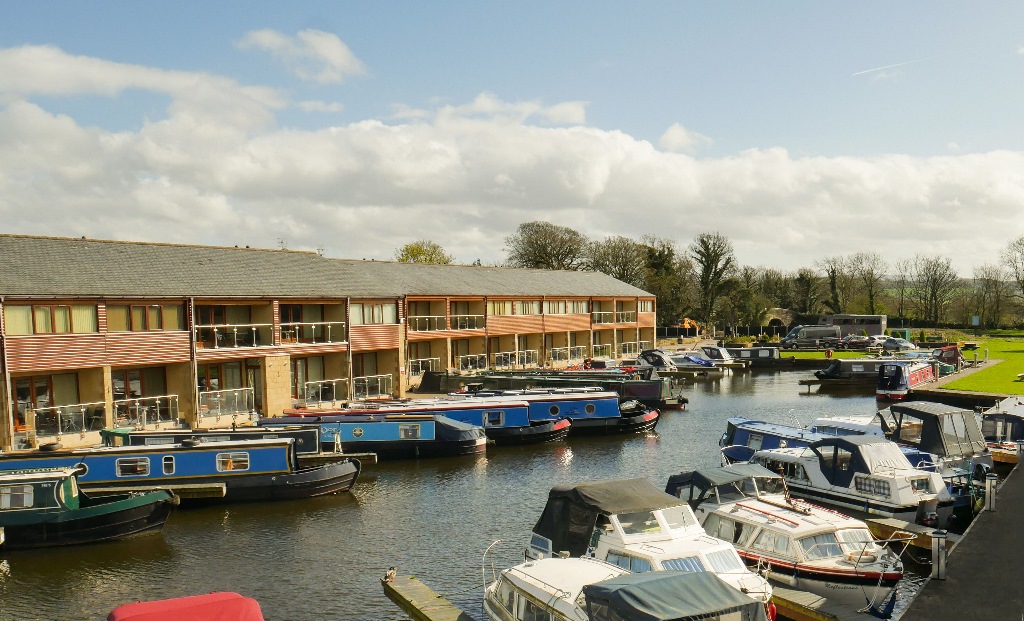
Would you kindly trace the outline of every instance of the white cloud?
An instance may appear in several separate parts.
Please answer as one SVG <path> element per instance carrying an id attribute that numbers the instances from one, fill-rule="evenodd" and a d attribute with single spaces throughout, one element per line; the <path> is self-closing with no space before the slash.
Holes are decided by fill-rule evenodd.
<path id="1" fill-rule="evenodd" d="M 1024 233 L 1024 153 L 1003 151 L 924 158 L 896 155 L 873 157 L 794 157 L 783 148 L 752 150 L 721 158 L 699 158 L 664 150 L 627 134 L 570 122 L 584 111 L 579 103 L 509 102 L 486 92 L 467 103 L 406 110 L 402 121 L 368 120 L 310 131 L 276 128 L 273 115 L 283 101 L 273 90 L 245 87 L 215 76 L 182 74 L 76 57 L 47 48 L 41 69 L 53 75 L 77 75 L 78 85 L 49 86 L 21 76 L 24 51 L 0 50 L 0 75 L 18 76 L 0 86 L 6 102 L 0 106 L 0 216 L 6 232 L 276 247 L 280 236 L 294 249 L 326 247 L 330 255 L 387 259 L 406 240 L 425 238 L 437 241 L 462 261 L 503 259 L 503 239 L 523 221 L 542 219 L 569 226 L 591 236 L 656 234 L 686 244 L 699 232 L 717 229 L 733 240 L 742 263 L 794 269 L 831 255 L 882 249 L 890 260 L 922 252 L 950 256 L 964 275 L 976 264 L 993 263 L 1003 242 Z M 79 124 L 74 118 L 49 111 L 33 99 L 57 88 L 73 93 L 115 93 L 130 87 L 165 93 L 170 100 L 166 119 L 151 121 L 132 131 L 112 132 Z M 666 133 L 665 148 L 676 150 L 700 140 L 680 125 Z M 251 106 L 248 122 L 230 121 L 238 106 Z M 560 118 L 565 126 L 548 126 Z"/>
<path id="2" fill-rule="evenodd" d="M 344 104 L 337 102 L 311 101 L 302 101 L 297 104 L 299 108 L 305 111 L 316 112 L 328 112 L 332 113 L 344 111 Z"/>
<path id="3" fill-rule="evenodd" d="M 949 141 L 946 146 L 947 151 L 955 153 L 960 151 L 961 149 L 960 145 L 954 141 Z"/>
<path id="4" fill-rule="evenodd" d="M 346 77 L 366 74 L 366 68 L 345 43 L 332 33 L 311 29 L 301 31 L 293 38 L 274 30 L 264 29 L 249 32 L 236 44 L 243 50 L 256 49 L 268 52 L 299 78 L 320 83 L 341 83 Z"/>
<path id="5" fill-rule="evenodd" d="M 691 154 L 703 147 L 709 146 L 714 142 L 711 138 L 699 133 L 688 130 L 679 123 L 675 123 L 664 132 L 659 141 L 659 145 L 664 149 L 669 151 L 686 153 Z"/>

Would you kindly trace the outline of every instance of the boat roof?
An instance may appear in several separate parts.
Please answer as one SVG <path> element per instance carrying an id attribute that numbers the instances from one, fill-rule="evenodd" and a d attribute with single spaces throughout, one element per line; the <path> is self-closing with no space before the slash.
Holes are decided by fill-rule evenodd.
<path id="1" fill-rule="evenodd" d="M 205 449 L 215 449 L 256 447 L 294 443 L 294 438 L 288 437 L 280 438 L 260 438 L 233 440 L 214 443 L 201 443 L 196 446 L 185 445 L 181 443 L 154 445 L 133 445 L 89 447 L 68 449 L 60 449 L 52 451 L 35 450 L 0 453 L 0 469 L 4 459 L 17 459 L 31 456 L 43 458 L 53 456 L 79 455 L 83 456 L 109 454 L 159 452 L 166 452 L 172 449 L 190 450 Z"/>
<path id="2" fill-rule="evenodd" d="M 26 469 L 0 471 L 0 483 L 22 483 L 71 477 L 78 473 L 78 466 L 71 466 L 67 467 Z"/>
<path id="3" fill-rule="evenodd" d="M 930 423 L 923 426 L 918 445 L 921 450 L 939 455 L 954 456 L 965 456 L 986 450 L 985 442 L 973 411 L 933 402 L 913 401 L 889 406 L 890 414 L 903 419 L 905 414 Z M 954 430 L 963 429 L 963 435 L 957 435 Z M 947 418 L 956 419 L 946 423 Z M 904 438 L 900 438 L 895 440 L 900 441 Z"/>
<path id="4" fill-rule="evenodd" d="M 782 479 L 780 475 L 765 468 L 759 464 L 751 463 L 738 463 L 720 467 L 699 469 L 670 476 L 665 492 L 671 494 L 672 490 L 676 490 L 687 485 L 692 485 L 703 491 L 719 486 L 741 481 L 751 477 L 761 477 L 777 479 Z"/>
<path id="5" fill-rule="evenodd" d="M 658 571 L 624 575 L 583 587 L 588 603 L 601 603 L 615 612 L 615 616 L 610 615 L 604 619 L 628 619 L 632 621 L 671 621 L 706 616 L 716 613 L 724 614 L 736 611 L 744 611 L 743 618 L 749 621 L 761 621 L 765 619 L 764 608 L 761 603 L 743 594 L 710 572 Z M 599 617 L 596 621 L 605 621 Z"/>
<path id="6" fill-rule="evenodd" d="M 536 593 L 544 593 L 542 600 L 548 599 L 553 595 L 552 588 L 570 594 L 565 599 L 573 605 L 585 585 L 597 583 L 629 572 L 621 567 L 593 558 L 566 558 L 552 557 L 525 562 L 508 569 L 502 574 L 522 589 Z"/>
<path id="7" fill-rule="evenodd" d="M 757 498 L 749 497 L 733 502 L 722 503 L 715 510 L 734 519 L 740 519 L 751 524 L 755 524 L 776 532 L 782 532 L 798 538 L 814 534 L 849 528 L 869 528 L 863 521 L 834 510 L 797 499 L 786 500 L 783 494 L 769 494 Z"/>

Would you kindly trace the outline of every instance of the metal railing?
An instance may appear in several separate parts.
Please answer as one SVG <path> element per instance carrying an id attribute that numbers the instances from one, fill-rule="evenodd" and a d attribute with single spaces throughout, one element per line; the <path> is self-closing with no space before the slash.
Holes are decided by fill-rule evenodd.
<path id="1" fill-rule="evenodd" d="M 475 355 L 461 355 L 456 357 L 456 361 L 459 371 L 478 370 L 487 369 L 487 356 L 484 354 L 477 354 Z"/>
<path id="2" fill-rule="evenodd" d="M 195 325 L 195 337 L 197 346 L 204 348 L 223 348 L 256 347 L 264 345 L 265 340 L 269 341 L 270 332 L 273 328 L 272 324 L 220 324 L 216 325 Z M 267 329 L 267 334 L 261 336 L 261 330 Z"/>
<path id="3" fill-rule="evenodd" d="M 452 315 L 450 319 L 450 329 L 455 330 L 464 330 L 485 329 L 485 315 Z"/>
<path id="4" fill-rule="evenodd" d="M 551 361 L 568 361 L 570 358 L 570 347 L 556 347 L 549 350 Z"/>
<path id="5" fill-rule="evenodd" d="M 412 359 L 408 361 L 409 374 L 413 377 L 420 376 L 426 371 L 436 371 L 440 369 L 440 358 L 424 358 L 420 359 Z"/>
<path id="6" fill-rule="evenodd" d="M 515 365 L 517 352 L 496 352 L 491 354 L 491 368 L 498 369 L 506 369 L 511 368 Z"/>
<path id="7" fill-rule="evenodd" d="M 516 363 L 520 366 L 525 366 L 532 365 L 537 366 L 539 363 L 539 356 L 537 350 L 523 350 L 516 352 Z"/>
<path id="8" fill-rule="evenodd" d="M 355 377 L 353 381 L 354 385 L 354 398 L 361 399 L 386 397 L 390 397 L 392 393 L 392 375 L 375 375 L 367 376 Z"/>
<path id="9" fill-rule="evenodd" d="M 569 349 L 569 360 L 583 360 L 586 356 L 586 352 L 587 348 L 584 346 L 571 346 Z"/>
<path id="10" fill-rule="evenodd" d="M 637 319 L 636 311 L 617 311 L 615 314 L 615 323 L 635 323 Z"/>
<path id="11" fill-rule="evenodd" d="M 336 378 L 305 382 L 303 386 L 303 396 L 305 405 L 308 407 L 312 404 L 315 406 L 319 406 L 325 403 L 331 403 L 332 407 L 345 400 L 348 392 L 348 378 Z"/>
<path id="12" fill-rule="evenodd" d="M 76 433 L 83 437 L 86 431 L 102 429 L 105 425 L 106 415 L 106 406 L 104 402 L 90 402 L 92 403 L 73 404 L 32 409 L 33 421 L 29 428 L 34 430 L 36 436 L 59 436 L 65 434 Z"/>
<path id="13" fill-rule="evenodd" d="M 641 352 L 642 351 L 652 349 L 652 342 L 650 341 L 638 341 L 638 346 Z"/>
<path id="14" fill-rule="evenodd" d="M 637 355 L 639 352 L 639 342 L 622 342 L 620 344 L 619 351 L 620 355 L 626 356 L 629 355 Z"/>
<path id="15" fill-rule="evenodd" d="M 446 316 L 408 316 L 407 321 L 409 331 L 442 331 L 447 329 Z"/>
<path id="16" fill-rule="evenodd" d="M 114 427 L 144 428 L 148 425 L 158 425 L 162 423 L 177 423 L 179 416 L 178 395 L 166 395 L 162 396 L 122 399 L 114 401 Z"/>
<path id="17" fill-rule="evenodd" d="M 591 314 L 592 324 L 607 324 L 615 322 L 615 317 L 616 313 L 612 312 L 593 312 Z"/>
<path id="18" fill-rule="evenodd" d="M 198 418 L 200 423 L 205 419 L 212 419 L 219 421 L 224 417 L 235 419 L 246 417 L 252 419 L 255 415 L 255 396 L 253 388 L 240 388 L 227 390 L 205 391 L 199 393 L 199 409 Z"/>
<path id="19" fill-rule="evenodd" d="M 592 357 L 611 357 L 612 351 L 612 344 L 596 344 L 592 346 Z"/>
<path id="20" fill-rule="evenodd" d="M 282 343 L 308 343 L 312 344 L 323 343 L 342 343 L 346 341 L 346 322 L 288 322 L 280 324 L 280 339 Z"/>

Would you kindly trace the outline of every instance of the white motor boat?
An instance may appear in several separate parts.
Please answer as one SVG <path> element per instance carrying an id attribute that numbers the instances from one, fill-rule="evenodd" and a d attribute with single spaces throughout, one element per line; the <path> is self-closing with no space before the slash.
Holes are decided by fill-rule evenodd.
<path id="1" fill-rule="evenodd" d="M 731 543 L 708 536 L 687 504 L 659 489 L 646 479 L 596 481 L 567 486 L 556 486 L 550 491 L 547 504 L 533 531 L 526 553 L 527 558 L 546 558 L 563 553 L 572 557 L 591 557 L 614 564 L 635 573 L 669 570 L 713 573 L 736 589 L 765 603 L 769 600 L 773 589 L 766 579 L 748 569 Z"/>
<path id="2" fill-rule="evenodd" d="M 633 574 L 617 566 L 590 558 L 562 558 L 556 557 L 529 561 L 505 570 L 485 588 L 483 609 L 488 621 L 686 621 L 697 619 L 712 621 L 765 621 L 770 618 L 765 605 L 735 590 L 713 574 L 674 571 Z"/>
<path id="3" fill-rule="evenodd" d="M 767 578 L 782 585 L 813 593 L 852 609 L 884 618 L 891 616 L 897 585 L 905 572 L 897 554 L 874 541 L 866 523 L 835 511 L 790 498 L 780 476 L 756 464 L 734 464 L 725 467 L 701 469 L 672 476 L 665 490 L 687 501 L 709 535 L 732 541 L 748 564 L 758 568 L 768 568 Z"/>

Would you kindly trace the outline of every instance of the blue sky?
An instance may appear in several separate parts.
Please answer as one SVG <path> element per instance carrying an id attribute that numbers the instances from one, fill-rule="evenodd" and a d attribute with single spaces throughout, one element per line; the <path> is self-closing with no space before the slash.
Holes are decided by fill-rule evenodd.
<path id="1" fill-rule="evenodd" d="M 795 269 L 824 257 L 884 247 L 892 259 L 924 254 L 949 256 L 964 276 L 979 264 L 996 262 L 998 249 L 1024 232 L 1024 4 L 1007 1 L 979 4 L 945 2 L 646 2 L 444 2 L 11 3 L 0 23 L 0 215 L 3 232 L 273 247 L 283 238 L 291 249 L 325 248 L 333 256 L 386 259 L 407 240 L 432 238 L 465 262 L 502 260 L 504 237 L 523 221 L 545 219 L 593 236 L 658 234 L 686 246 L 700 231 L 719 230 L 733 240 L 741 263 Z"/>

